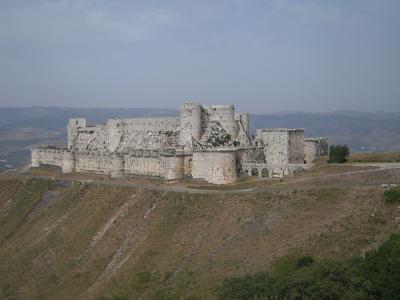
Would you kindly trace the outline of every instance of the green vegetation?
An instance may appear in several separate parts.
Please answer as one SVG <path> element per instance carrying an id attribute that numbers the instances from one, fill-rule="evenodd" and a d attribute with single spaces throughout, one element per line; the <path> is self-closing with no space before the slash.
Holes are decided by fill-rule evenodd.
<path id="1" fill-rule="evenodd" d="M 400 189 L 398 188 L 392 188 L 384 192 L 384 198 L 386 202 L 391 203 L 396 203 L 400 202 Z"/>
<path id="2" fill-rule="evenodd" d="M 288 257 L 277 261 L 271 273 L 263 272 L 241 277 L 226 279 L 219 291 L 219 299 L 270 299 L 280 298 L 295 299 L 396 299 L 400 293 L 400 287 L 398 283 L 400 279 L 400 235 L 392 235 L 390 239 L 377 250 L 367 253 L 365 258 L 358 257 L 345 261 L 323 260 L 315 262 L 311 257 L 304 257 L 299 259 Z"/>
<path id="3" fill-rule="evenodd" d="M 328 163 L 344 163 L 348 160 L 349 154 L 349 149 L 347 145 L 340 145 L 334 146 L 336 145 L 331 145 L 330 147 L 329 154 L 329 158 Z"/>

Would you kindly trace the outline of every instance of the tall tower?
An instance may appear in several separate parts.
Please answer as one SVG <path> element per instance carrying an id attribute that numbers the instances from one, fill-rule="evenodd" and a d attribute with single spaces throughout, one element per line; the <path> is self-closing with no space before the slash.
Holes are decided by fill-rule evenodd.
<path id="1" fill-rule="evenodd" d="M 78 128 L 86 127 L 86 119 L 84 118 L 72 118 L 74 119 L 69 119 L 69 122 L 67 127 L 68 143 L 68 150 L 72 150 L 71 149 L 77 137 L 78 133 Z"/>
<path id="2" fill-rule="evenodd" d="M 187 102 L 182 105 L 181 109 L 180 124 L 180 139 L 181 145 L 187 148 L 192 148 L 192 138 L 199 140 L 201 136 L 202 109 L 201 105 L 199 103 L 191 102 Z"/>

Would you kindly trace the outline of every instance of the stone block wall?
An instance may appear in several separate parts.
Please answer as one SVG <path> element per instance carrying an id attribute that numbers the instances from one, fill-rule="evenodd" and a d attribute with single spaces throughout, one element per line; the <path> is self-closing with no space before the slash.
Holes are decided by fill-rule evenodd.
<path id="1" fill-rule="evenodd" d="M 288 163 L 291 164 L 303 164 L 304 162 L 304 130 L 302 129 L 293 129 L 288 131 Z"/>
<path id="2" fill-rule="evenodd" d="M 288 134 L 287 130 L 280 130 L 276 129 L 272 130 L 259 130 L 257 133 L 259 139 L 263 141 L 264 147 L 264 154 L 266 163 L 271 164 L 278 164 L 276 165 L 284 164 L 289 164 L 288 157 Z"/>
<path id="3" fill-rule="evenodd" d="M 183 179 L 184 177 L 184 156 L 180 155 L 178 156 L 167 156 L 163 157 L 163 161 L 164 177 L 167 180 L 176 180 Z"/>
<path id="4" fill-rule="evenodd" d="M 105 174 L 110 175 L 113 167 L 112 155 L 105 153 L 99 153 L 87 151 L 81 151 L 73 153 L 75 158 L 75 172 L 86 172 L 98 174 Z"/>
<path id="5" fill-rule="evenodd" d="M 62 168 L 63 167 L 64 159 L 64 154 L 67 150 L 68 149 L 44 148 L 36 148 L 31 150 L 31 160 L 32 166 L 36 167 L 42 164 L 44 165 L 48 165 L 57 166 Z"/>
<path id="6" fill-rule="evenodd" d="M 328 155 L 329 149 L 328 151 L 328 146 L 327 139 L 325 138 L 306 138 L 304 141 L 304 159 L 307 164 L 311 163 L 322 156 Z"/>
<path id="7" fill-rule="evenodd" d="M 275 128 L 273 129 L 261 129 L 257 130 L 257 139 L 264 147 L 265 162 L 269 164 L 275 165 L 296 164 L 300 164 L 304 163 L 304 129 Z"/>
<path id="8" fill-rule="evenodd" d="M 68 127 L 68 133 L 69 149 L 77 151 L 102 151 L 126 153 L 131 149 L 138 148 L 159 148 L 171 146 L 177 146 L 179 135 L 179 118 L 134 118 L 130 119 L 109 119 L 105 125 L 86 126 L 86 122 L 80 121 L 80 126 L 76 127 L 75 123 L 77 119 L 72 119 Z"/>
<path id="9" fill-rule="evenodd" d="M 163 161 L 162 157 L 138 157 L 127 155 L 124 156 L 125 166 L 125 174 L 127 175 L 131 174 L 132 175 L 155 176 L 164 176 L 164 168 Z"/>

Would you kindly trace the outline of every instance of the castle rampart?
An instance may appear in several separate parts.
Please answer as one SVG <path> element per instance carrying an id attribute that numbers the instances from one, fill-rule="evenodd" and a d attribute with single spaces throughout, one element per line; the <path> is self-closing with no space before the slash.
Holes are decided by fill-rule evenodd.
<path id="1" fill-rule="evenodd" d="M 231 183 L 237 180 L 239 172 L 254 173 L 250 170 L 243 170 L 255 163 L 259 170 L 267 169 L 271 176 L 284 176 L 292 174 L 304 165 L 304 160 L 309 158 L 327 154 L 327 139 L 304 140 L 304 129 L 292 129 L 282 128 L 257 130 L 257 137 L 253 140 L 249 134 L 249 114 L 235 113 L 233 105 L 213 105 L 203 106 L 197 103 L 189 102 L 182 105 L 180 118 L 173 117 L 165 118 L 134 118 L 112 119 L 101 125 L 89 126 L 84 118 L 69 119 L 68 128 L 68 148 L 46 147 L 39 147 L 31 150 L 32 166 L 36 167 L 42 164 L 60 166 L 63 173 L 84 172 L 109 175 L 115 177 L 138 175 L 163 177 L 167 180 L 177 180 L 187 177 L 206 180 L 208 182 L 218 184 Z"/>

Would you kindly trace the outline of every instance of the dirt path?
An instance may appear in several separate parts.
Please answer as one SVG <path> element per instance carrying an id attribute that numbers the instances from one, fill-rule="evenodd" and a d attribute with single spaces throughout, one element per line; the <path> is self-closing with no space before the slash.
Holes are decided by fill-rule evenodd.
<path id="1" fill-rule="evenodd" d="M 376 167 L 375 169 L 341 172 L 333 174 L 322 175 L 295 179 L 290 179 L 286 181 L 275 183 L 262 187 L 254 187 L 245 189 L 223 190 L 202 189 L 190 188 L 179 186 L 158 185 L 152 184 L 134 183 L 136 182 L 124 183 L 113 180 L 96 180 L 98 179 L 85 180 L 78 178 L 71 177 L 67 178 L 58 178 L 54 176 L 34 175 L 20 173 L 13 176 L 18 178 L 23 177 L 24 178 L 57 180 L 64 183 L 73 183 L 73 182 L 89 184 L 98 184 L 107 186 L 128 187 L 138 188 L 147 190 L 151 190 L 182 193 L 203 194 L 219 194 L 242 193 L 246 193 L 267 190 L 272 187 L 302 182 L 309 182 L 315 180 L 333 177 L 344 176 L 348 176 L 365 173 L 372 173 L 390 170 L 400 169 L 400 163 L 352 163 L 351 166 Z M 10 176 L 0 179 L 0 181 L 11 177 Z"/>

